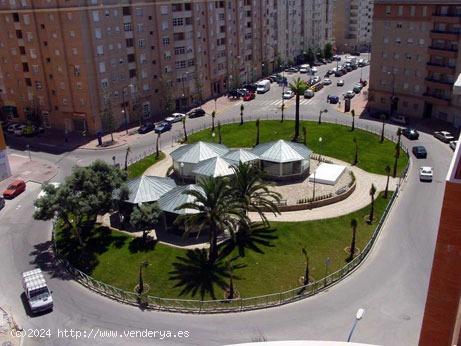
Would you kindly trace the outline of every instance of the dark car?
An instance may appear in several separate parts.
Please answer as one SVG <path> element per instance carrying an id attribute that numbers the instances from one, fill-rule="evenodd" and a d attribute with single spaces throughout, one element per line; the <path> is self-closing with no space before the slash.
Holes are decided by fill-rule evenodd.
<path id="1" fill-rule="evenodd" d="M 336 104 L 339 102 L 339 97 L 337 96 L 332 95 L 328 95 L 327 98 L 327 103 Z"/>
<path id="2" fill-rule="evenodd" d="M 353 56 L 360 56 L 360 52 L 356 51 L 355 51 L 350 54 Z"/>
<path id="3" fill-rule="evenodd" d="M 172 126 L 172 124 L 170 122 L 165 121 L 158 123 L 155 127 L 155 133 L 162 133 L 171 130 Z"/>
<path id="4" fill-rule="evenodd" d="M 315 66 L 320 66 L 323 64 L 319 61 L 316 61 L 312 64 Z"/>
<path id="5" fill-rule="evenodd" d="M 290 67 L 286 69 L 285 68 L 285 72 L 291 73 L 295 73 L 299 71 L 298 70 L 296 67 Z"/>
<path id="6" fill-rule="evenodd" d="M 155 129 L 155 125 L 152 123 L 148 122 L 144 124 L 138 129 L 138 133 L 143 134 L 153 131 Z"/>
<path id="7" fill-rule="evenodd" d="M 242 88 L 246 89 L 251 92 L 256 93 L 257 85 L 255 84 L 247 83 L 242 86 Z"/>
<path id="8" fill-rule="evenodd" d="M 227 96 L 229 97 L 227 98 L 240 98 L 241 96 L 237 89 L 236 89 L 229 91 Z"/>
<path id="9" fill-rule="evenodd" d="M 416 158 L 427 158 L 427 152 L 424 146 L 414 146 L 412 149 L 412 151 Z"/>
<path id="10" fill-rule="evenodd" d="M 4 198 L 0 196 L 0 210 L 4 208 L 5 204 L 5 202 Z"/>
<path id="11" fill-rule="evenodd" d="M 192 110 L 185 114 L 190 118 L 195 118 L 205 116 L 205 114 L 206 114 L 204 110 L 200 108 L 197 108 Z"/>
<path id="12" fill-rule="evenodd" d="M 417 130 L 416 129 L 406 128 L 402 130 L 402 135 L 403 135 L 409 139 L 412 140 L 417 140 L 419 138 L 419 134 Z"/>
<path id="13" fill-rule="evenodd" d="M 334 73 L 335 77 L 340 77 L 344 75 L 344 73 L 340 68 L 338 71 L 337 69 Z"/>

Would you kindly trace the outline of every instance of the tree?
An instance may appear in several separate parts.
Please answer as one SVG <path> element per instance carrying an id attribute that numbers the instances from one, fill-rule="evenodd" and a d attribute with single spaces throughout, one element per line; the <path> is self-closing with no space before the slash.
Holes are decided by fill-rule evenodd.
<path id="1" fill-rule="evenodd" d="M 222 139 L 221 124 L 219 120 L 218 123 L 218 143 L 221 144 L 222 144 Z"/>
<path id="2" fill-rule="evenodd" d="M 196 67 L 194 74 L 195 93 L 195 98 L 197 101 L 199 106 L 200 105 L 201 105 L 203 101 L 203 86 L 202 82 L 198 73 L 198 69 Z"/>
<path id="3" fill-rule="evenodd" d="M 42 110 L 41 109 L 40 103 L 38 98 L 34 95 L 27 108 L 27 120 L 38 126 L 42 126 L 43 122 Z"/>
<path id="4" fill-rule="evenodd" d="M 398 140 L 395 146 L 395 152 L 394 156 L 395 160 L 394 161 L 393 174 L 393 178 L 395 178 L 397 174 L 398 162 L 398 160 L 400 156 L 400 148 L 401 136 L 402 132 L 401 128 L 398 128 L 397 133 Z"/>
<path id="5" fill-rule="evenodd" d="M 259 117 L 256 121 L 256 144 L 254 145 L 258 145 L 260 141 L 260 124 Z"/>
<path id="6" fill-rule="evenodd" d="M 182 123 L 184 135 L 184 139 L 186 143 L 188 140 L 186 126 L 186 117 L 182 117 L 181 121 Z"/>
<path id="7" fill-rule="evenodd" d="M 355 127 L 355 110 L 353 109 L 351 110 L 352 122 L 351 131 L 354 131 Z"/>
<path id="8" fill-rule="evenodd" d="M 284 120 L 284 113 L 285 105 L 283 101 L 282 100 L 282 104 L 280 108 L 281 108 L 281 122 L 285 121 Z"/>
<path id="9" fill-rule="evenodd" d="M 243 116 L 244 106 L 245 105 L 241 104 L 240 109 L 240 125 L 243 125 L 244 121 L 243 123 Z"/>
<path id="10" fill-rule="evenodd" d="M 369 220 L 368 220 L 370 224 L 373 222 L 374 216 L 374 199 L 376 191 L 377 191 L 375 186 L 376 185 L 372 184 L 369 192 L 371 199 L 371 207 L 369 216 Z"/>
<path id="11" fill-rule="evenodd" d="M 356 165 L 358 162 L 358 143 L 356 138 L 354 136 L 353 140 L 355 148 L 354 160 L 352 164 L 352 165 Z"/>
<path id="12" fill-rule="evenodd" d="M 352 219 L 350 224 L 352 229 L 352 238 L 350 248 L 350 259 L 351 261 L 354 257 L 356 245 L 356 236 L 357 226 L 358 224 L 356 218 Z"/>
<path id="13" fill-rule="evenodd" d="M 382 122 L 382 127 L 381 134 L 380 143 L 383 143 L 384 142 L 384 138 L 385 124 L 385 119 L 386 119 L 385 115 L 381 115 L 380 118 Z"/>
<path id="14" fill-rule="evenodd" d="M 304 249 L 306 248 L 302 248 L 302 252 L 304 256 L 305 264 L 305 269 L 304 274 L 303 285 L 305 286 L 309 284 L 309 258 L 306 250 Z"/>
<path id="15" fill-rule="evenodd" d="M 305 81 L 301 80 L 298 76 L 298 78 L 292 82 L 289 86 L 291 90 L 295 93 L 296 98 L 295 113 L 295 132 L 294 136 L 292 140 L 294 142 L 299 142 L 299 135 L 300 119 L 299 114 L 300 96 L 305 94 L 304 93 L 308 87 Z"/>
<path id="16" fill-rule="evenodd" d="M 148 261 L 144 261 L 140 264 L 139 273 L 139 280 L 137 289 L 137 293 L 140 295 L 144 293 L 144 286 L 143 273 L 143 269 L 148 267 L 149 266 L 149 262 Z"/>
<path id="17" fill-rule="evenodd" d="M 312 66 L 315 61 L 315 56 L 314 52 L 312 48 L 308 48 L 308 49 L 304 57 L 306 62 L 310 65 Z"/>
<path id="18" fill-rule="evenodd" d="M 158 223 L 158 220 L 161 212 L 159 208 L 157 203 L 145 203 L 134 207 L 132 212 L 130 216 L 130 223 L 133 228 L 138 231 L 142 231 L 142 239 L 144 244 L 148 243 L 147 242 L 147 236 L 150 231 L 154 225 Z"/>
<path id="19" fill-rule="evenodd" d="M 160 156 L 159 143 L 161 135 L 161 132 L 159 132 L 157 133 L 156 146 L 156 158 L 158 159 Z"/>
<path id="20" fill-rule="evenodd" d="M 236 200 L 240 201 L 246 211 L 250 210 L 255 210 L 259 215 L 264 223 L 269 224 L 263 210 L 268 210 L 275 215 L 280 214 L 278 206 L 282 196 L 278 193 L 270 190 L 268 184 L 264 182 L 262 170 L 257 166 L 247 163 L 239 163 L 239 166 L 232 166 L 234 174 L 230 179 L 230 184 L 232 192 Z"/>
<path id="21" fill-rule="evenodd" d="M 319 60 L 324 58 L 324 53 L 323 51 L 319 46 L 316 51 L 316 58 L 319 59 Z"/>
<path id="22" fill-rule="evenodd" d="M 216 111 L 213 110 L 211 114 L 212 122 L 211 132 L 214 133 L 215 129 L 215 121 Z"/>
<path id="23" fill-rule="evenodd" d="M 333 48 L 331 43 L 329 42 L 327 42 L 324 47 L 324 57 L 327 59 L 332 59 L 333 55 Z"/>
<path id="24" fill-rule="evenodd" d="M 138 123 L 140 127 L 142 125 L 142 121 L 144 116 L 143 109 L 139 93 L 136 93 L 134 99 L 132 103 L 132 110 L 130 116 L 131 120 Z"/>
<path id="25" fill-rule="evenodd" d="M 170 115 L 174 110 L 175 106 L 174 102 L 172 81 L 168 79 L 167 75 L 164 75 L 159 78 L 160 104 L 159 104 L 161 112 L 164 117 Z"/>
<path id="26" fill-rule="evenodd" d="M 126 149 L 125 159 L 124 170 L 126 171 L 128 167 L 128 157 L 131 152 L 131 148 L 129 145 Z"/>
<path id="27" fill-rule="evenodd" d="M 116 126 L 115 119 L 112 110 L 110 103 L 111 102 L 107 102 L 103 111 L 101 114 L 101 125 L 104 132 L 110 134 L 111 136 L 111 142 L 114 142 L 113 135 L 114 130 L 115 132 Z"/>
<path id="28" fill-rule="evenodd" d="M 304 125 L 302 128 L 303 134 L 304 145 L 308 146 L 307 145 L 307 129 Z"/>
<path id="29" fill-rule="evenodd" d="M 195 213 L 182 216 L 179 217 L 178 221 L 185 220 L 186 226 L 186 232 L 194 231 L 200 234 L 205 228 L 209 234 L 209 262 L 214 264 L 218 256 L 218 252 L 217 239 L 218 235 L 226 231 L 233 235 L 236 231 L 239 224 L 249 224 L 244 207 L 240 201 L 234 198 L 226 179 L 209 177 L 198 180 L 198 184 L 199 190 L 192 190 L 184 192 L 192 197 L 195 201 L 185 203 L 178 207 L 177 210 L 186 209 L 192 209 Z"/>
<path id="30" fill-rule="evenodd" d="M 391 169 L 389 165 L 386 165 L 385 170 L 387 178 L 385 190 L 384 194 L 384 198 L 387 198 L 388 196 L 388 191 L 390 176 Z"/>

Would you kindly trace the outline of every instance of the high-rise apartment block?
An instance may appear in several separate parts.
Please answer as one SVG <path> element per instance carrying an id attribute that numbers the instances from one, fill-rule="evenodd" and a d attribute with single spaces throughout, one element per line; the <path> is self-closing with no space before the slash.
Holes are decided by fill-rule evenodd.
<path id="1" fill-rule="evenodd" d="M 295 61 L 311 43 L 313 49 L 331 40 L 331 29 L 327 23 L 332 11 L 331 0 L 319 1 L 322 13 L 318 19 L 316 13 L 304 9 L 305 0 L 242 0 L 178 2 L 95 0 L 0 0 L 0 98 L 5 116 L 24 120 L 38 109 L 44 126 L 60 128 L 65 131 L 77 131 L 93 133 L 101 129 L 100 113 L 109 106 L 118 125 L 149 117 L 159 118 L 174 110 L 185 110 L 206 100 L 222 94 L 245 81 L 252 81 L 273 71 L 279 62 Z M 314 15 L 323 25 L 321 40 L 311 39 L 312 30 L 304 28 L 310 21 Z"/>
<path id="2" fill-rule="evenodd" d="M 372 22 L 374 2 L 373 0 L 335 0 L 334 19 L 334 32 L 337 51 L 342 52 L 346 52 L 369 51 L 371 44 L 371 40 Z"/>
<path id="3" fill-rule="evenodd" d="M 461 1 L 435 0 L 422 0 L 418 1 L 402 0 L 375 0 L 372 40 L 369 100 L 370 112 L 382 112 L 427 118 L 434 118 L 449 122 L 457 127 L 461 127 L 461 96 L 453 94 L 453 86 L 461 70 L 461 56 L 459 52 L 461 33 Z"/>

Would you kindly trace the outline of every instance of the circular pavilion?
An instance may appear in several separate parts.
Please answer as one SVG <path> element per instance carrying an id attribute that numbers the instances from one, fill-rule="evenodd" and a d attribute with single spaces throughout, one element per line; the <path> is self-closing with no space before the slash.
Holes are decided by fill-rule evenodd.
<path id="1" fill-rule="evenodd" d="M 199 162 L 196 167 L 193 171 L 193 173 L 196 177 L 197 182 L 201 177 L 222 177 L 229 176 L 234 174 L 233 165 L 230 161 L 220 157 L 215 157 Z"/>

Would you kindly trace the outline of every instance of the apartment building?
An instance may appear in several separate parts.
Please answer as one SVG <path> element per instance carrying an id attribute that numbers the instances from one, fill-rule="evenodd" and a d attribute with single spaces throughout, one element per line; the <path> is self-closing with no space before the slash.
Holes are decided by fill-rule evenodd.
<path id="1" fill-rule="evenodd" d="M 207 99 L 213 98 L 246 81 L 254 81 L 275 68 L 277 58 L 281 56 L 287 61 L 302 53 L 301 18 L 302 0 L 231 0 L 175 2 L 133 0 L 126 4 L 116 0 L 0 0 L 0 96 L 3 106 L 3 114 L 10 118 L 23 121 L 31 117 L 32 109 L 39 108 L 43 125 L 60 129 L 66 132 L 75 131 L 93 134 L 101 129 L 101 112 L 110 106 L 118 125 L 122 126 L 145 117 L 160 119 L 173 110 L 185 111 Z"/>
<path id="2" fill-rule="evenodd" d="M 0 181 L 1 181 L 11 176 L 11 170 L 7 154 L 7 149 L 3 133 L 3 129 L 0 125 Z"/>
<path id="3" fill-rule="evenodd" d="M 334 17 L 334 34 L 337 50 L 340 52 L 345 52 L 368 51 L 371 45 L 371 38 L 372 22 L 374 2 L 373 0 L 335 0 Z"/>
<path id="4" fill-rule="evenodd" d="M 326 43 L 334 43 L 335 39 L 334 34 L 334 25 L 333 21 L 334 15 L 334 0 L 311 0 L 309 1 L 303 1 L 303 7 L 302 11 L 303 15 L 302 24 L 302 34 L 304 38 L 303 43 L 303 50 L 306 51 L 310 48 L 315 49 L 324 47 Z"/>
<path id="5" fill-rule="evenodd" d="M 375 0 L 372 39 L 369 99 L 369 107 L 371 112 L 383 112 L 417 117 L 437 119 L 448 122 L 457 127 L 461 127 L 461 96 L 453 94 L 453 85 L 461 70 L 461 58 L 459 52 L 459 46 L 461 35 L 461 5 L 459 1 L 451 1 L 421 0 L 417 2 L 409 0 Z"/>

